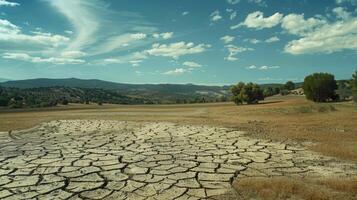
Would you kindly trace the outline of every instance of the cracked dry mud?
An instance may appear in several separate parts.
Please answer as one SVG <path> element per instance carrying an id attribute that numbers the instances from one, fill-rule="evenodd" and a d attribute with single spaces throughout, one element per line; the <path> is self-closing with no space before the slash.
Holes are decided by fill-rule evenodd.
<path id="1" fill-rule="evenodd" d="M 356 165 L 352 163 L 343 163 L 308 151 L 303 148 L 270 141 L 253 139 L 245 136 L 243 132 L 230 129 L 205 126 L 178 125 L 170 123 L 143 123 L 91 120 L 74 120 L 70 121 L 55 121 L 43 124 L 32 129 L 16 132 L 0 134 L 0 199 L 201 199 L 214 198 L 231 190 L 231 184 L 234 179 L 242 177 L 277 176 L 310 176 L 323 177 L 330 176 L 351 177 L 357 174 Z"/>

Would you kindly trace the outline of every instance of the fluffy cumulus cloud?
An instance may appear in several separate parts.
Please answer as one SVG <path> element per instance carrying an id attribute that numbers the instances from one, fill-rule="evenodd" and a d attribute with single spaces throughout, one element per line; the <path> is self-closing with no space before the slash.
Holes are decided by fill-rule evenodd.
<path id="1" fill-rule="evenodd" d="M 6 0 L 0 0 L 0 7 L 3 6 L 11 6 L 9 7 L 19 6 L 20 4 L 16 2 L 10 2 Z"/>
<path id="2" fill-rule="evenodd" d="M 340 51 L 345 50 L 357 50 L 357 18 L 353 17 L 349 14 L 345 14 L 338 19 L 341 19 L 334 22 L 330 22 L 322 21 L 318 19 L 307 19 L 296 18 L 295 24 L 301 24 L 297 31 L 290 31 L 292 30 L 283 26 L 282 27 L 289 31 L 289 32 L 300 36 L 300 38 L 289 42 L 285 47 L 285 52 L 292 54 L 302 54 L 325 53 L 331 53 Z M 311 23 L 312 20 L 316 23 Z M 308 21 L 310 20 L 310 24 Z"/>
<path id="3" fill-rule="evenodd" d="M 177 69 L 167 71 L 161 74 L 168 75 L 174 75 L 178 76 L 176 75 L 181 75 L 185 73 L 190 72 L 190 71 L 189 69 L 181 68 L 175 68 Z"/>
<path id="4" fill-rule="evenodd" d="M 151 49 L 145 51 L 148 55 L 157 56 L 170 57 L 176 59 L 180 57 L 185 55 L 201 53 L 205 51 L 212 46 L 205 44 L 201 44 L 195 45 L 194 43 L 178 42 L 177 43 L 165 44 L 153 44 Z"/>
<path id="5" fill-rule="evenodd" d="M 249 13 L 245 20 L 245 21 L 237 25 L 231 27 L 231 29 L 235 29 L 240 27 L 243 26 L 250 28 L 258 29 L 271 28 L 279 24 L 280 24 L 281 21 L 283 17 L 283 14 L 279 13 L 278 12 L 268 17 L 264 17 L 264 16 L 263 12 L 259 11 L 255 11 L 257 12 Z"/>
<path id="6" fill-rule="evenodd" d="M 217 10 L 213 12 L 212 12 L 210 16 L 211 17 L 211 21 L 214 22 L 221 20 L 223 17 L 221 16 L 219 11 Z"/>
<path id="7" fill-rule="evenodd" d="M 235 61 L 239 59 L 236 56 L 238 53 L 247 51 L 251 51 L 254 49 L 250 48 L 241 47 L 234 45 L 231 44 L 229 45 L 224 46 L 226 47 L 228 52 L 229 52 L 229 55 L 227 57 L 223 58 L 228 61 Z"/>
<path id="8" fill-rule="evenodd" d="M 30 45 L 38 45 L 54 47 L 64 44 L 70 40 L 66 37 L 61 35 L 54 34 L 35 31 L 30 34 L 26 34 L 21 31 L 21 28 L 11 23 L 10 21 L 6 20 L 0 19 L 0 41 L 3 42 L 11 43 L 15 43 L 19 46 Z"/>
<path id="9" fill-rule="evenodd" d="M 202 66 L 202 65 L 195 62 L 189 61 L 187 61 L 183 63 L 183 65 L 188 67 L 191 68 L 198 68 Z"/>
<path id="10" fill-rule="evenodd" d="M 280 41 L 280 39 L 276 36 L 272 36 L 274 37 L 271 37 L 265 40 L 266 43 L 271 43 Z"/>
<path id="11" fill-rule="evenodd" d="M 70 58 L 56 57 L 51 57 L 45 58 L 34 56 L 30 56 L 29 54 L 23 53 L 4 53 L 2 56 L 2 58 L 7 59 L 19 60 L 28 62 L 37 63 L 42 63 L 61 64 L 81 64 L 85 63 L 85 60 L 79 59 Z"/>
<path id="12" fill-rule="evenodd" d="M 320 27 L 326 23 L 326 21 L 319 19 L 315 18 L 311 18 L 305 19 L 303 14 L 289 14 L 284 17 L 281 24 L 282 28 L 288 32 L 288 33 L 298 35 L 304 35 L 314 30 L 315 29 Z"/>
<path id="13" fill-rule="evenodd" d="M 346 4 L 357 5 L 357 0 L 336 0 L 336 3 L 339 4 Z"/>
<path id="14" fill-rule="evenodd" d="M 225 43 L 227 44 L 228 43 L 232 42 L 235 38 L 236 37 L 232 36 L 227 35 L 220 38 L 220 40 L 221 40 Z"/>
<path id="15" fill-rule="evenodd" d="M 163 39 L 167 40 L 165 39 L 170 39 L 172 38 L 174 33 L 172 32 L 166 32 L 164 33 L 160 33 L 160 34 L 158 33 L 154 33 L 153 36 L 154 38 L 159 39 Z"/>

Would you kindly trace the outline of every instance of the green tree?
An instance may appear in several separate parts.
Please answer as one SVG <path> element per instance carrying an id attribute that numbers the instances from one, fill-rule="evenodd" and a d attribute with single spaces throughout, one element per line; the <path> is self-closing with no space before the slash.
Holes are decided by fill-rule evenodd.
<path id="1" fill-rule="evenodd" d="M 9 102 L 9 99 L 8 98 L 4 96 L 0 96 L 0 107 L 4 107 L 8 106 Z"/>
<path id="2" fill-rule="evenodd" d="M 242 82 L 240 82 L 236 85 L 232 86 L 231 91 L 233 95 L 232 100 L 238 105 L 243 103 L 243 100 L 242 91 L 245 86 L 246 85 Z"/>
<path id="3" fill-rule="evenodd" d="M 264 97 L 267 97 L 275 95 L 274 94 L 273 88 L 272 87 L 268 87 L 264 89 L 263 93 Z"/>
<path id="4" fill-rule="evenodd" d="M 258 103 L 259 100 L 264 100 L 264 97 L 263 92 L 260 88 L 259 85 L 251 83 L 245 84 L 241 82 L 237 83 L 239 84 L 233 86 L 231 89 L 231 91 L 233 95 L 232 99 L 237 105 L 245 103 L 250 104 L 254 103 Z"/>
<path id="5" fill-rule="evenodd" d="M 295 88 L 295 84 L 291 81 L 289 81 L 285 83 L 284 88 L 284 89 L 289 90 L 294 90 Z"/>
<path id="6" fill-rule="evenodd" d="M 357 70 L 352 76 L 352 80 L 350 81 L 350 85 L 352 89 L 352 94 L 354 102 L 357 102 Z"/>
<path id="7" fill-rule="evenodd" d="M 336 100 L 337 98 L 335 91 L 337 88 L 337 83 L 333 75 L 326 73 L 315 73 L 306 77 L 305 77 L 303 85 L 304 92 L 306 96 L 306 98 L 315 102 L 325 102 L 329 100 Z"/>

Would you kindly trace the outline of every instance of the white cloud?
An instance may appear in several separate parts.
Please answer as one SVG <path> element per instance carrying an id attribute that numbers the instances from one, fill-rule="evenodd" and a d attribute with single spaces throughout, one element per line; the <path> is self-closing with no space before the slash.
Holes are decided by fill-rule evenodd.
<path id="1" fill-rule="evenodd" d="M 67 18 L 73 26 L 75 30 L 75 38 L 67 48 L 69 50 L 80 50 L 86 46 L 90 45 L 96 41 L 96 37 L 94 34 L 98 31 L 100 23 L 97 16 L 94 13 L 94 9 L 97 8 L 95 2 L 84 1 L 64 0 L 48 0 L 48 2 Z"/>
<path id="2" fill-rule="evenodd" d="M 164 33 L 159 33 L 161 34 L 155 33 L 154 32 L 153 37 L 157 39 L 161 38 L 164 39 L 168 39 L 172 38 L 174 33 L 172 32 L 166 32 Z"/>
<path id="3" fill-rule="evenodd" d="M 135 67 L 139 65 L 142 61 L 148 58 L 145 52 L 136 52 L 123 56 L 119 57 L 105 58 L 107 59 L 97 61 L 96 63 L 104 65 L 113 64 L 123 64 L 128 63 Z"/>
<path id="4" fill-rule="evenodd" d="M 269 66 L 263 65 L 265 66 L 262 66 L 258 69 L 263 70 L 276 69 L 280 68 L 280 66 Z"/>
<path id="5" fill-rule="evenodd" d="M 66 52 L 62 52 L 62 57 L 69 58 L 77 58 L 81 57 L 86 56 L 86 53 L 85 53 L 81 51 L 64 51 Z"/>
<path id="6" fill-rule="evenodd" d="M 221 16 L 219 11 L 218 10 L 214 11 L 212 14 L 211 12 L 210 18 L 211 16 L 211 21 L 215 22 L 221 20 L 222 18 L 222 16 Z"/>
<path id="7" fill-rule="evenodd" d="M 134 40 L 141 40 L 146 38 L 148 36 L 144 33 L 137 33 L 133 34 L 130 34 L 130 37 Z"/>
<path id="8" fill-rule="evenodd" d="M 189 13 L 190 12 L 186 11 L 182 13 L 182 16 L 185 16 L 189 14 Z"/>
<path id="9" fill-rule="evenodd" d="M 247 67 L 246 68 L 246 69 L 250 69 L 250 70 L 258 68 L 254 65 L 252 65 Z"/>
<path id="10" fill-rule="evenodd" d="M 255 66 L 257 65 L 252 65 L 247 67 L 246 68 L 246 69 L 251 70 L 259 69 L 260 70 L 264 70 L 277 69 L 281 67 L 279 66 L 270 66 L 264 65 L 260 67 Z"/>
<path id="11" fill-rule="evenodd" d="M 248 2 L 257 4 L 261 6 L 265 6 L 266 8 L 267 5 L 265 1 L 263 0 L 248 0 Z"/>
<path id="12" fill-rule="evenodd" d="M 234 5 L 240 2 L 240 0 L 227 0 L 228 3 L 232 5 Z"/>
<path id="13" fill-rule="evenodd" d="M 249 42 L 253 44 L 257 44 L 262 42 L 262 41 L 255 38 L 249 38 L 251 39 L 246 39 L 243 41 Z"/>
<path id="14" fill-rule="evenodd" d="M 195 62 L 189 61 L 187 61 L 183 63 L 183 65 L 191 68 L 198 68 L 202 66 L 202 65 Z"/>
<path id="15" fill-rule="evenodd" d="M 348 17 L 347 19 L 343 19 L 332 23 L 325 22 L 324 24 L 317 27 L 311 28 L 301 34 L 300 32 L 296 33 L 301 36 L 301 38 L 290 42 L 285 46 L 285 51 L 291 54 L 303 54 L 326 53 L 331 53 L 340 51 L 345 50 L 357 50 L 357 18 L 353 17 Z"/>
<path id="16" fill-rule="evenodd" d="M 229 45 L 224 46 L 226 47 L 229 53 L 230 54 L 226 57 L 224 59 L 228 61 L 235 61 L 239 59 L 236 56 L 238 53 L 248 51 L 252 51 L 253 49 L 251 48 L 239 47 L 231 44 Z"/>
<path id="17" fill-rule="evenodd" d="M 237 14 L 237 12 L 235 11 L 231 13 L 230 16 L 231 21 L 232 20 L 236 18 Z"/>
<path id="18" fill-rule="evenodd" d="M 175 68 L 177 69 L 167 71 L 161 74 L 168 75 L 174 75 L 178 76 L 176 75 L 181 75 L 185 73 L 190 71 L 189 69 L 179 68 Z"/>
<path id="19" fill-rule="evenodd" d="M 336 7 L 338 8 L 334 8 L 333 11 L 336 15 L 338 17 L 336 18 L 343 19 L 348 19 L 351 15 L 350 13 L 345 10 L 347 9 L 340 7 Z"/>
<path id="20" fill-rule="evenodd" d="M 153 44 L 151 49 L 147 50 L 146 51 L 147 54 L 155 56 L 159 56 L 170 57 L 176 59 L 180 57 L 185 55 L 201 53 L 205 51 L 212 46 L 205 44 L 201 44 L 195 45 L 194 43 L 176 42 L 178 43 L 164 44 Z"/>
<path id="21" fill-rule="evenodd" d="M 346 4 L 357 5 L 357 0 L 336 0 L 336 3 L 339 4 Z"/>
<path id="22" fill-rule="evenodd" d="M 65 34 L 66 33 L 70 35 L 72 35 L 74 32 L 70 30 L 65 30 Z"/>
<path id="23" fill-rule="evenodd" d="M 220 40 L 221 40 L 225 43 L 227 44 L 228 43 L 232 42 L 235 38 L 236 37 L 232 36 L 227 35 L 220 38 Z"/>
<path id="24" fill-rule="evenodd" d="M 4 53 L 2 57 L 3 58 L 7 59 L 18 60 L 35 63 L 42 63 L 61 64 L 81 64 L 85 63 L 85 60 L 79 59 L 70 58 L 56 57 L 51 57 L 47 58 L 37 57 L 31 56 L 25 53 Z"/>
<path id="25" fill-rule="evenodd" d="M 11 7 L 18 6 L 21 4 L 14 2 L 10 2 L 6 0 L 0 0 L 0 7 L 3 6 L 10 6 Z"/>
<path id="26" fill-rule="evenodd" d="M 229 27 L 231 28 L 229 29 L 233 30 L 238 28 L 241 27 L 241 24 L 237 24 Z"/>
<path id="27" fill-rule="evenodd" d="M 32 32 L 32 35 L 22 33 L 21 28 L 13 24 L 7 20 L 4 20 L 0 19 L 0 41 L 6 42 L 15 43 L 20 46 L 22 46 L 30 44 L 36 44 L 44 46 L 49 46 L 56 47 L 68 42 L 70 39 L 64 36 L 54 34 L 41 32 L 36 31 Z"/>
<path id="28" fill-rule="evenodd" d="M 286 30 L 288 33 L 298 35 L 304 35 L 314 30 L 315 29 L 320 27 L 326 23 L 326 21 L 320 19 L 314 18 L 310 18 L 306 20 L 304 19 L 304 15 L 302 14 L 289 14 L 284 17 L 281 24 L 282 28 Z"/>
<path id="29" fill-rule="evenodd" d="M 276 36 L 272 36 L 274 37 L 271 37 L 265 40 L 266 43 L 271 43 L 280 41 L 280 39 Z"/>
<path id="30" fill-rule="evenodd" d="M 141 60 L 132 60 L 128 62 L 131 63 L 133 67 L 137 67 L 141 64 L 140 63 L 144 62 Z"/>
<path id="31" fill-rule="evenodd" d="M 241 26 L 245 26 L 249 28 L 262 29 L 267 28 L 271 28 L 279 24 L 281 21 L 283 17 L 283 14 L 277 12 L 271 16 L 267 17 L 264 17 L 264 15 L 262 12 L 258 11 L 251 13 L 246 17 L 245 21 L 241 23 L 238 25 L 232 26 L 231 29 L 235 29 Z"/>
<path id="32" fill-rule="evenodd" d="M 147 37 L 148 36 L 144 33 L 136 33 L 132 34 L 126 33 L 128 34 L 123 34 L 118 36 L 114 36 L 107 39 L 107 41 L 97 46 L 94 53 L 105 53 L 110 52 L 117 49 L 125 48 L 131 45 L 135 45 L 139 43 L 138 42 L 146 39 Z"/>

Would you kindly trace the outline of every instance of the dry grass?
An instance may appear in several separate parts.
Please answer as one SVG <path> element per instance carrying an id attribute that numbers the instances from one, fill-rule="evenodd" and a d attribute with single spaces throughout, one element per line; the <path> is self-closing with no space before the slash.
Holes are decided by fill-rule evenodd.
<path id="1" fill-rule="evenodd" d="M 292 178 L 284 177 L 276 177 L 274 178 L 248 178 L 237 180 L 233 185 L 236 190 L 236 196 L 240 197 L 237 199 L 265 199 L 270 200 L 281 199 L 300 199 L 323 200 L 338 200 L 357 199 L 357 180 L 323 179 Z"/>
<path id="2" fill-rule="evenodd" d="M 142 121 L 167 121 L 180 123 L 197 124 L 206 124 L 220 126 L 231 127 L 246 130 L 251 136 L 261 138 L 267 138 L 276 140 L 313 142 L 314 144 L 309 146 L 310 149 L 329 156 L 333 156 L 341 159 L 357 161 L 357 106 L 351 102 L 341 103 L 315 104 L 307 101 L 302 97 L 286 96 L 288 97 L 277 97 L 271 98 L 261 104 L 253 105 L 236 106 L 232 103 L 197 104 L 187 105 L 162 105 L 140 106 L 130 106 L 108 105 L 103 106 L 91 105 L 75 105 L 46 109 L 20 110 L 0 110 L 0 131 L 5 131 L 28 128 L 32 127 L 39 123 L 59 119 L 102 119 L 119 120 Z"/>
<path id="3" fill-rule="evenodd" d="M 0 131 L 30 128 L 42 122 L 60 119 L 103 119 L 137 121 L 165 121 L 188 124 L 204 124 L 237 128 L 245 131 L 253 137 L 273 139 L 287 142 L 291 141 L 306 142 L 310 143 L 309 148 L 314 151 L 348 161 L 357 162 L 357 105 L 350 102 L 340 103 L 316 104 L 307 101 L 302 97 L 287 96 L 271 98 L 261 104 L 253 105 L 236 106 L 232 103 L 198 104 L 186 105 L 129 106 L 107 105 L 102 106 L 92 105 L 75 105 L 46 109 L 22 110 L 0 110 Z M 327 179 L 323 180 L 305 179 L 290 179 L 286 177 L 278 178 L 259 178 L 238 180 L 234 186 L 244 199 L 352 199 L 356 199 L 357 184 L 356 180 Z"/>

